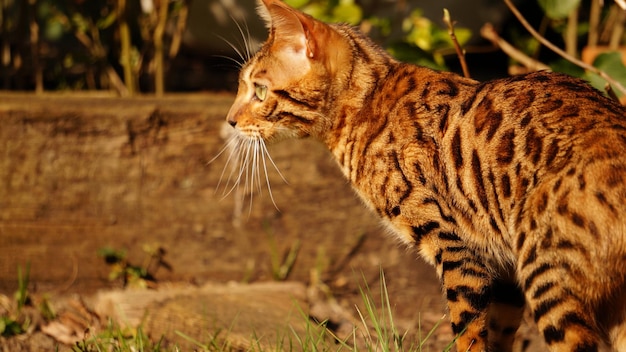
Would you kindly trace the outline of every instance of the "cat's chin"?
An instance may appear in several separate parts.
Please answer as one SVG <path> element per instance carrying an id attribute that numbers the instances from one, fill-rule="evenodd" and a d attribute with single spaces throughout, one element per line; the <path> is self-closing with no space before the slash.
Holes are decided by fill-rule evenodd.
<path id="1" fill-rule="evenodd" d="M 262 140 L 267 146 L 277 144 L 286 140 L 297 139 L 301 139 L 309 137 L 309 135 L 300 131 L 281 131 L 281 133 L 274 133 L 270 131 L 251 129 L 240 128 L 236 127 L 237 128 L 232 128 L 230 134 L 235 135 L 237 138 L 245 140 Z"/>

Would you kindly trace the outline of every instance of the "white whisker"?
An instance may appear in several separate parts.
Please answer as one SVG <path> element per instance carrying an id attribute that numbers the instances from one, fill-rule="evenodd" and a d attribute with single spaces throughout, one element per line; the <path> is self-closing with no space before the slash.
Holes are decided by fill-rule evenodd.
<path id="1" fill-rule="evenodd" d="M 244 185 L 244 194 L 247 194 L 249 191 L 248 187 L 249 177 L 249 170 L 250 148 L 251 150 L 250 144 L 251 144 L 249 139 L 245 139 L 245 148 L 242 148 L 242 154 L 244 154 L 244 157 L 240 163 L 240 171 L 238 179 L 235 181 L 238 186 L 241 182 L 242 178 L 245 174 Z"/>
<path id="2" fill-rule="evenodd" d="M 254 139 L 250 139 L 249 145 L 250 151 L 250 157 L 248 165 L 247 165 L 250 177 L 248 187 L 248 192 L 252 194 L 253 192 L 254 194 L 254 181 L 255 177 L 254 170 L 255 172 L 254 166 L 257 158 L 255 144 L 256 146 L 256 142 Z"/>
<path id="3" fill-rule="evenodd" d="M 247 185 L 249 189 L 249 193 L 252 195 L 255 191 L 254 187 L 255 185 L 255 165 L 257 157 L 256 148 L 256 140 L 251 138 L 250 142 L 251 158 L 250 162 L 248 166 L 248 170 L 250 173 L 250 177 L 249 184 Z"/>
<path id="4" fill-rule="evenodd" d="M 270 198 L 274 206 L 278 211 L 279 209 L 277 205 L 273 196 L 272 189 L 270 184 L 268 172 L 267 167 L 266 158 L 270 159 L 270 162 L 272 159 L 265 146 L 265 144 L 261 139 L 261 152 L 263 155 L 262 160 L 263 166 L 263 170 Z M 278 172 L 281 176 L 282 179 L 282 173 Z M 273 160 L 272 163 L 273 165 Z"/>
<path id="5" fill-rule="evenodd" d="M 270 154 L 264 142 L 263 144 L 262 142 L 261 147 L 263 148 L 263 152 L 267 157 L 283 181 L 287 184 L 289 184 L 289 183 L 280 171 L 279 169 L 273 160 L 273 159 Z"/>
<path id="6" fill-rule="evenodd" d="M 254 197 L 255 191 L 256 193 L 255 187 L 259 181 L 258 180 L 259 177 L 258 172 L 258 157 L 259 159 L 258 150 L 258 138 L 254 137 L 256 138 L 249 139 L 249 150 L 251 157 L 249 160 L 249 164 L 246 165 L 247 172 L 249 172 L 250 179 L 246 181 L 246 186 L 248 189 L 250 195 L 249 210 L 249 216 L 252 211 L 252 205 Z M 258 192 L 262 191 L 259 187 Z"/>
<path id="7" fill-rule="evenodd" d="M 250 137 L 246 137 L 240 134 L 234 133 L 227 137 L 225 145 L 214 158 L 208 162 L 213 163 L 216 159 L 228 151 L 228 155 L 215 190 L 222 189 L 221 200 L 234 193 L 238 199 L 236 200 L 235 213 L 240 215 L 243 197 L 249 197 L 248 216 L 252 211 L 252 203 L 257 191 L 260 195 L 263 191 L 264 185 L 266 186 L 272 203 L 276 209 L 279 209 L 274 196 L 267 166 L 271 164 L 283 181 L 288 184 L 287 180 L 278 168 L 271 156 L 263 139 L 258 135 Z"/>
<path id="8" fill-rule="evenodd" d="M 229 151 L 228 157 L 225 163 L 224 169 L 223 169 L 216 187 L 217 191 L 222 183 L 226 170 L 230 166 L 231 171 L 226 184 L 228 184 L 235 169 L 231 163 L 235 163 L 238 164 L 237 158 L 234 153 L 239 149 L 240 139 L 234 135 L 229 138 L 227 142 L 220 152 L 212 159 L 207 163 L 209 164 L 216 160 L 220 156 L 227 150 Z"/>
<path id="9" fill-rule="evenodd" d="M 226 38 L 218 34 L 215 34 L 217 37 L 221 39 L 232 48 L 242 61 L 243 62 L 247 61 L 245 56 L 243 55 L 242 51 L 238 48 Z M 235 62 L 240 62 L 236 60 L 235 60 Z M 243 64 L 240 65 L 243 66 Z"/>
<path id="10" fill-rule="evenodd" d="M 261 190 L 262 192 L 261 170 L 260 166 L 261 162 L 263 159 L 264 155 L 262 154 L 262 150 L 260 146 L 263 142 L 263 140 L 261 139 L 257 139 L 255 144 L 255 148 L 256 162 L 254 168 L 255 166 L 256 171 L 257 183 L 256 187 L 260 194 Z"/>
<path id="11" fill-rule="evenodd" d="M 236 64 L 239 69 L 243 68 L 243 67 L 245 63 L 238 60 L 229 56 L 225 55 L 214 55 L 212 56 L 217 57 L 229 60 Z M 225 65 L 223 66 L 228 66 L 226 65 Z"/>
<path id="12" fill-rule="evenodd" d="M 231 146 L 233 143 L 237 143 L 239 139 L 235 134 L 233 134 L 227 137 L 227 141 L 225 144 L 218 153 L 217 155 L 207 162 L 207 165 L 210 164 L 220 157 L 227 150 L 232 153 L 236 148 L 233 149 Z M 230 155 L 229 158 L 230 160 Z"/>
<path id="13" fill-rule="evenodd" d="M 246 141 L 242 139 L 239 139 L 239 143 L 236 145 L 237 149 L 233 152 L 236 152 L 236 158 L 235 160 L 236 164 L 231 168 L 231 172 L 227 181 L 227 184 L 230 184 L 231 180 L 233 180 L 233 186 L 228 192 L 224 192 L 224 198 L 230 194 L 235 188 L 239 189 L 239 187 L 242 177 L 243 171 L 246 169 L 241 165 L 245 164 L 245 159 L 244 154 L 246 150 L 243 146 Z M 244 192 L 245 195 L 245 189 Z"/>
<path id="14" fill-rule="evenodd" d="M 245 49 L 246 57 L 244 60 L 245 61 L 249 60 L 251 57 L 251 44 L 249 28 L 244 18 L 244 25 L 246 29 L 247 37 L 238 21 L 236 21 L 231 15 L 231 18 L 236 25 L 241 35 L 243 41 L 243 45 Z"/>

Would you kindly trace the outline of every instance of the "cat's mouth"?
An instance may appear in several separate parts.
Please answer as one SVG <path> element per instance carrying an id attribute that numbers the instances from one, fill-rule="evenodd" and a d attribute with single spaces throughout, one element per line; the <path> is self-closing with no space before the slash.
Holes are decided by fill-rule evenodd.
<path id="1" fill-rule="evenodd" d="M 260 128 L 256 127 L 247 127 L 241 128 L 237 127 L 233 127 L 233 134 L 237 134 L 238 138 L 247 139 L 245 138 L 252 139 L 260 139 L 265 140 L 263 131 Z"/>

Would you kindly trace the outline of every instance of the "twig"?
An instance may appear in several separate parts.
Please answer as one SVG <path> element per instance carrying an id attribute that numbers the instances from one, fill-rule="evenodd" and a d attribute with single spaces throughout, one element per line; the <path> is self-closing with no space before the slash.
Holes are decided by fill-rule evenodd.
<path id="1" fill-rule="evenodd" d="M 133 74 L 131 55 L 131 42 L 130 31 L 127 19 L 127 9 L 126 0 L 118 0 L 117 7 L 118 5 L 118 26 L 120 41 L 120 61 L 123 68 L 124 76 L 124 82 L 126 86 L 128 95 L 133 95 L 135 90 L 135 82 Z"/>
<path id="2" fill-rule="evenodd" d="M 505 40 L 501 38 L 490 23 L 486 23 L 481 29 L 480 33 L 482 37 L 490 41 L 509 56 L 524 66 L 533 71 L 542 70 L 551 70 L 548 66 L 530 57 L 518 50 Z"/>
<path id="3" fill-rule="evenodd" d="M 154 58 L 155 66 L 155 74 L 154 78 L 155 82 L 155 92 L 157 97 L 163 96 L 164 92 L 164 68 L 163 37 L 168 16 L 168 2 L 163 1 L 159 3 L 157 15 L 158 22 L 153 35 L 153 39 L 155 50 Z"/>
<path id="4" fill-rule="evenodd" d="M 602 27 L 601 25 L 601 30 L 599 33 L 599 37 L 598 41 L 602 43 L 609 43 L 612 34 L 614 26 L 616 25 L 620 10 L 617 5 L 610 5 L 608 13 L 603 20 Z"/>
<path id="5" fill-rule="evenodd" d="M 454 22 L 452 21 L 448 10 L 444 8 L 444 12 L 443 21 L 447 24 L 448 28 L 448 33 L 453 43 L 458 57 L 463 71 L 464 77 L 469 78 L 471 77 L 469 71 L 465 58 L 465 53 L 462 49 L 456 37 L 454 29 Z"/>
<path id="6" fill-rule="evenodd" d="M 570 12 L 568 16 L 566 33 L 565 40 L 565 44 L 566 52 L 570 55 L 574 57 L 577 55 L 577 39 L 578 33 L 577 35 L 578 23 L 578 8 L 575 8 Z"/>
<path id="7" fill-rule="evenodd" d="M 626 88 L 619 82 L 611 77 L 603 71 L 591 65 L 587 64 L 576 58 L 569 55 L 561 49 L 536 32 L 534 28 L 530 25 L 511 1 L 512 0 L 503 0 L 524 27 L 530 32 L 533 37 L 539 41 L 539 42 L 565 59 L 582 68 L 598 75 L 616 88 L 625 95 L 626 93 Z"/>
<path id="8" fill-rule="evenodd" d="M 538 29 L 538 33 L 540 33 L 543 37 L 547 31 L 547 30 L 550 25 L 551 20 L 547 16 L 543 16 Z M 541 54 L 542 45 L 538 45 L 537 46 L 532 55 L 533 59 L 538 60 Z"/>
<path id="9" fill-rule="evenodd" d="M 114 88 L 118 92 L 119 96 L 126 97 L 130 95 L 128 88 L 124 83 L 115 70 L 108 64 L 105 69 L 106 76 L 108 79 L 110 86 Z"/>
<path id="10" fill-rule="evenodd" d="M 600 21 L 601 7 L 601 0 L 592 0 L 591 5 L 589 23 L 589 28 L 588 41 L 587 45 L 591 47 L 598 45 L 598 39 L 599 35 L 598 29 Z"/>
<path id="11" fill-rule="evenodd" d="M 35 82 L 35 90 L 36 94 L 40 94 L 44 92 L 43 79 L 43 71 L 40 58 L 39 25 L 36 18 L 36 5 L 37 5 L 35 0 L 29 0 L 29 18 L 30 40 L 30 46 L 31 50 L 32 60 Z"/>
<path id="12" fill-rule="evenodd" d="M 185 0 L 181 8 L 179 9 L 177 22 L 176 27 L 172 36 L 172 41 L 170 45 L 169 58 L 172 59 L 177 55 L 181 45 L 182 37 L 184 33 L 186 26 L 190 4 L 190 0 Z"/>
<path id="13" fill-rule="evenodd" d="M 6 20 L 10 11 L 9 7 L 9 3 L 6 1 L 1 1 L 0 15 L 2 19 L 0 36 L 1 40 L 1 49 L 0 60 L 2 64 L 3 89 L 8 90 L 10 86 L 10 77 L 12 53 L 9 39 L 10 33 L 9 35 L 10 28 L 9 21 Z"/>
<path id="14" fill-rule="evenodd" d="M 604 88 L 607 93 L 608 96 L 618 102 L 620 102 L 620 100 L 619 98 L 613 90 L 611 85 L 607 83 Z"/>
<path id="15" fill-rule="evenodd" d="M 68 279 L 59 290 L 59 292 L 65 292 L 70 289 L 73 284 L 75 283 L 78 276 L 79 269 L 79 265 L 78 260 L 75 255 L 71 255 L 72 263 L 72 271 L 71 275 Z"/>
<path id="16" fill-rule="evenodd" d="M 616 22 L 618 22 L 614 26 L 612 32 L 610 41 L 609 46 L 612 50 L 616 50 L 620 44 L 624 31 L 624 23 L 626 20 L 626 10 L 618 10 Z"/>

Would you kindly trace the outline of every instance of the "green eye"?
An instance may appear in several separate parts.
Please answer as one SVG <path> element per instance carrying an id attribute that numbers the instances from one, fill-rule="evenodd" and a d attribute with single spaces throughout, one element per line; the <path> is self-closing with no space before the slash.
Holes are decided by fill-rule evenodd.
<path id="1" fill-rule="evenodd" d="M 255 84 L 255 95 L 260 101 L 264 101 L 266 99 L 267 95 L 267 86 L 258 84 Z"/>

